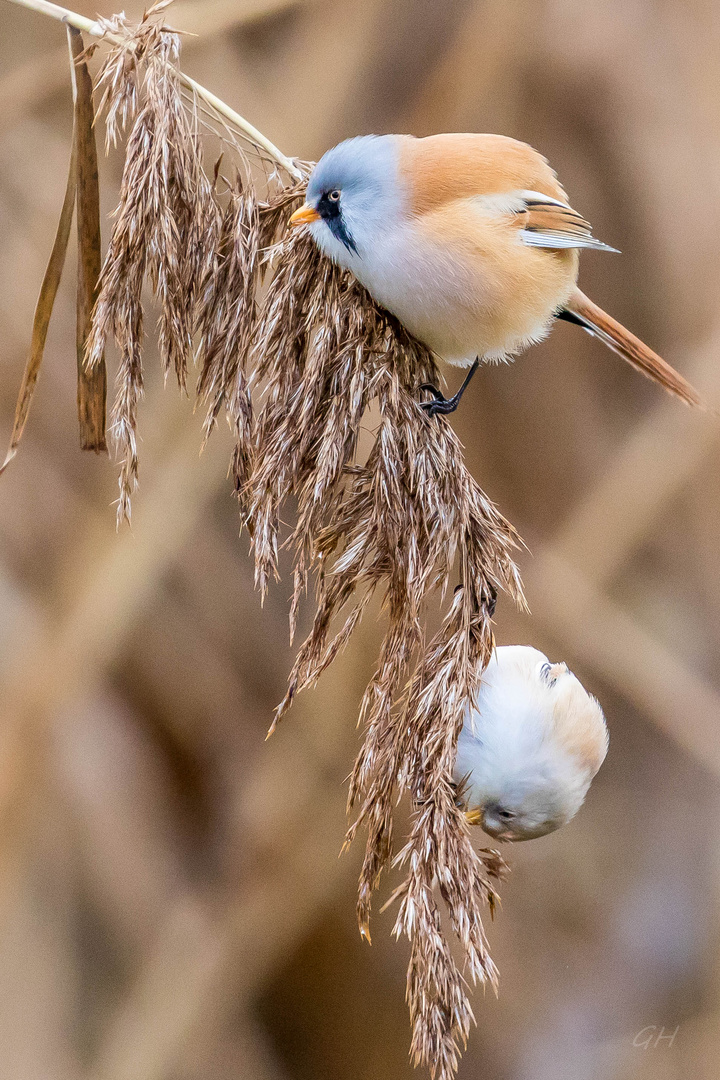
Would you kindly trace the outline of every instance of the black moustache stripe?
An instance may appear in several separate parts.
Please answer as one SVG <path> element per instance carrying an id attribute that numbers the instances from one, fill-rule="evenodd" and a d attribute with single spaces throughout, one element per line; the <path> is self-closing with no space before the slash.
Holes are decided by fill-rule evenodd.
<path id="1" fill-rule="evenodd" d="M 352 236 L 346 226 L 342 214 L 339 202 L 330 200 L 326 193 L 320 200 L 317 207 L 317 211 L 332 233 L 349 251 L 357 253 L 357 247 Z"/>
<path id="2" fill-rule="evenodd" d="M 342 214 L 327 221 L 328 226 L 336 238 L 350 251 L 357 253 L 357 247 L 351 235 L 347 229 L 342 218 Z"/>

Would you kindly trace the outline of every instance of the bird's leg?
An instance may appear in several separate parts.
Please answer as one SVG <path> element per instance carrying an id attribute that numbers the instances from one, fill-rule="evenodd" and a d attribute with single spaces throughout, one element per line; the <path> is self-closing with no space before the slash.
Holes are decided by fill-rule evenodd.
<path id="1" fill-rule="evenodd" d="M 433 395 L 433 400 L 428 402 L 421 402 L 420 406 L 430 417 L 439 414 L 448 414 L 456 410 L 464 393 L 479 365 L 479 358 L 477 356 L 457 393 L 452 398 L 446 398 L 437 387 L 432 384 L 423 384 L 419 387 L 419 391 L 425 391 Z"/>

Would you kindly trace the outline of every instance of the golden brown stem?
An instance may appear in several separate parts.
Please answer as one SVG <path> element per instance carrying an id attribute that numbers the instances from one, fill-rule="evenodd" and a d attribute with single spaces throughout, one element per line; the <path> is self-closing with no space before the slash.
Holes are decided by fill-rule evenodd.
<path id="1" fill-rule="evenodd" d="M 295 180 L 302 180 L 303 174 L 294 162 L 283 154 L 276 146 L 251 124 L 210 91 L 180 71 L 179 76 L 181 84 L 242 132 L 248 139 L 275 161 Z M 100 23 L 47 0 L 8 0 L 11 2 L 49 16 L 96 37 L 101 38 L 112 44 L 122 44 L 121 37 L 105 30 Z"/>

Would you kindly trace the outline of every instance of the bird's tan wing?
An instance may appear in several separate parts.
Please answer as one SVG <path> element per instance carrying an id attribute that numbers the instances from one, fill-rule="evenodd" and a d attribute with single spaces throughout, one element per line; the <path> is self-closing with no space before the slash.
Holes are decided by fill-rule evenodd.
<path id="1" fill-rule="evenodd" d="M 486 134 L 441 134 L 422 138 L 398 135 L 399 166 L 401 178 L 409 193 L 412 210 L 419 215 L 436 210 L 455 200 L 486 196 L 502 195 L 527 189 L 544 194 L 555 200 L 565 200 L 565 194 L 554 172 L 544 157 L 528 145 L 505 136 Z"/>
<path id="2" fill-rule="evenodd" d="M 516 212 L 521 239 L 526 245 L 553 249 L 574 248 L 591 248 L 613 252 L 618 251 L 593 236 L 590 224 L 578 213 L 566 203 L 549 197 L 542 192 L 526 191 L 517 192 L 523 207 Z"/>
<path id="3" fill-rule="evenodd" d="M 523 242 L 530 246 L 550 248 L 591 248 L 616 251 L 593 237 L 589 223 L 568 204 L 566 195 L 546 159 L 529 145 L 504 136 L 488 134 L 442 134 L 419 139 L 408 136 L 398 136 L 400 172 L 414 212 L 420 215 L 435 211 L 455 201 L 475 200 L 488 211 L 500 214 L 513 214 Z"/>

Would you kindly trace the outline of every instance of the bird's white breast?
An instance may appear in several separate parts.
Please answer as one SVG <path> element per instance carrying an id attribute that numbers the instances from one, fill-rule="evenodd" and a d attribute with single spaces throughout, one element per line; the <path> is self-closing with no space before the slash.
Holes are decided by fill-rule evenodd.
<path id="1" fill-rule="evenodd" d="M 388 231 L 353 271 L 376 300 L 394 314 L 410 332 L 448 362 L 464 366 L 472 362 L 482 345 L 482 333 L 479 324 L 487 289 L 481 266 L 471 269 L 450 249 L 423 240 L 410 222 Z"/>
<path id="2" fill-rule="evenodd" d="M 513 275 L 504 274 L 497 261 L 504 257 L 500 247 L 517 247 L 520 259 L 537 258 L 537 251 L 529 255 L 516 234 L 500 234 L 497 248 L 490 247 L 486 257 L 474 250 L 472 244 L 458 245 L 419 227 L 417 219 L 399 214 L 382 228 L 363 229 L 362 221 L 351 226 L 359 251 L 348 251 L 322 222 L 312 226 L 314 238 L 323 251 L 340 265 L 350 269 L 378 303 L 389 310 L 414 335 L 448 363 L 466 367 L 475 359 L 503 359 L 546 335 L 551 319 L 554 297 L 524 315 L 522 309 L 512 303 Z M 518 283 L 523 298 L 528 294 L 522 283 Z"/>

